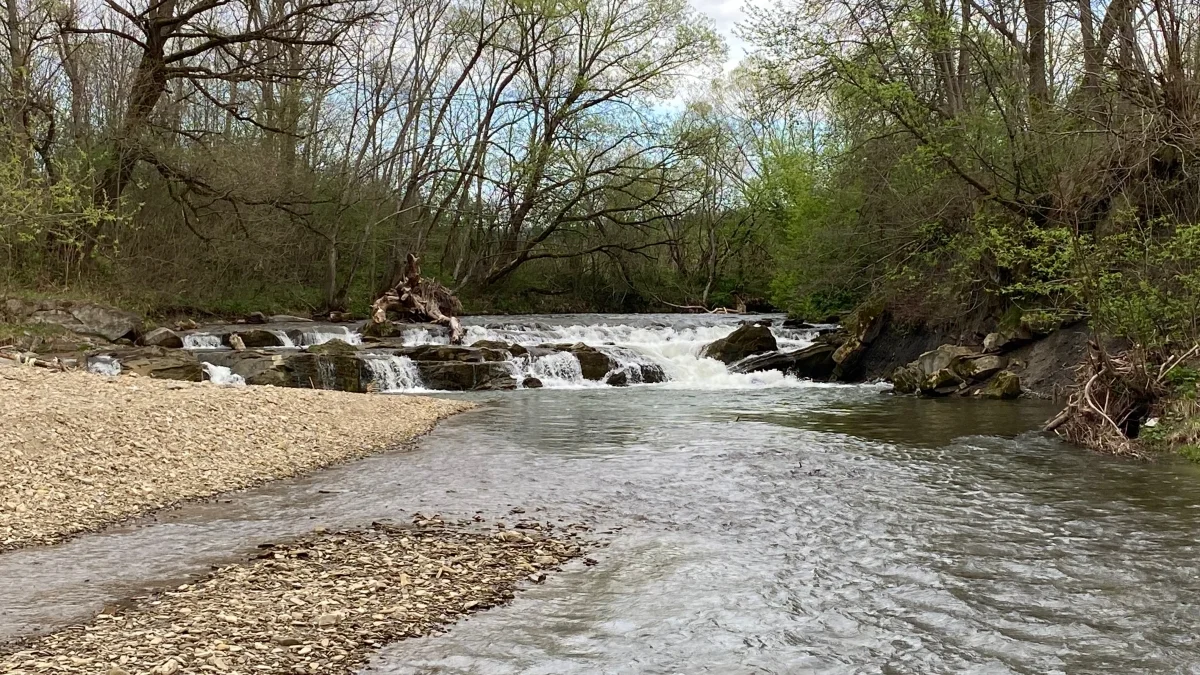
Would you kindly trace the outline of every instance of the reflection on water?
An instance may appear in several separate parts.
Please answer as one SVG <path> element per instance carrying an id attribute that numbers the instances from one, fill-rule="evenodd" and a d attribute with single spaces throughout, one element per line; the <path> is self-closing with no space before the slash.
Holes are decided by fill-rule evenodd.
<path id="1" fill-rule="evenodd" d="M 261 542 L 323 525 L 341 527 L 421 511 L 501 519 L 517 505 L 542 518 L 590 521 L 606 532 L 596 568 L 574 565 L 521 595 L 515 603 L 474 616 L 440 637 L 402 642 L 386 648 L 370 666 L 373 673 L 1114 673 L 1197 672 L 1200 573 L 1195 536 L 1200 510 L 1200 477 L 1190 465 L 1132 463 L 1090 455 L 1029 432 L 1052 412 L 1038 402 L 921 401 L 884 395 L 878 387 L 815 387 L 765 390 L 697 391 L 655 388 L 521 391 L 477 398 L 485 407 L 444 424 L 415 453 L 384 455 L 304 479 L 235 496 L 230 503 L 185 508 L 152 525 L 83 538 L 59 548 L 0 555 L 0 630 L 12 634 L 72 618 L 115 596 L 190 572 Z"/>

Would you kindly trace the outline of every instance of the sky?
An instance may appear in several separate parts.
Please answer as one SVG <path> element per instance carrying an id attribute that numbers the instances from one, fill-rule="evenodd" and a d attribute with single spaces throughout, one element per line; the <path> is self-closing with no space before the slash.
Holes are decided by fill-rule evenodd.
<path id="1" fill-rule="evenodd" d="M 735 24 L 744 20 L 745 16 L 743 9 L 747 0 L 690 0 L 693 7 L 697 10 L 709 16 L 714 22 L 717 30 L 725 40 L 729 50 L 728 59 L 725 65 L 726 71 L 732 70 L 740 61 L 745 54 L 748 46 L 734 35 Z"/>

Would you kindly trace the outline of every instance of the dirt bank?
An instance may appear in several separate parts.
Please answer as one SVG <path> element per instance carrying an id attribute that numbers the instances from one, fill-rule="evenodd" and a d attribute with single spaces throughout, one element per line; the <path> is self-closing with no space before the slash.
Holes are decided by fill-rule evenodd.
<path id="1" fill-rule="evenodd" d="M 572 532 L 549 534 L 551 526 L 531 521 L 517 525 L 523 529 L 487 533 L 465 526 L 417 516 L 412 527 L 373 526 L 370 530 L 315 535 L 284 545 L 265 545 L 257 560 L 221 568 L 202 580 L 106 611 L 89 622 L 0 649 L 0 673 L 76 672 L 115 675 L 195 673 L 356 673 L 369 654 L 391 641 L 433 633 L 467 613 L 506 603 L 522 583 L 540 582 L 547 572 L 582 552 Z"/>
<path id="2" fill-rule="evenodd" d="M 179 502 L 243 488 L 397 447 L 430 430 L 438 420 L 467 408 L 469 404 L 432 398 L 353 394 L 341 392 L 265 387 L 229 387 L 124 376 L 111 378 L 79 372 L 53 372 L 41 369 L 0 367 L 0 550 L 56 541 Z"/>

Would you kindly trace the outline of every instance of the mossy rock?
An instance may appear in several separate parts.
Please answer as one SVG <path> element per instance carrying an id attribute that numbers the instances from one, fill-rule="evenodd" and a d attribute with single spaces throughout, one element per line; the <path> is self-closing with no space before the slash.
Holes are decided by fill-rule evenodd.
<path id="1" fill-rule="evenodd" d="M 1005 370 L 998 373 L 982 390 L 981 395 L 987 398 L 1005 400 L 1018 398 L 1022 394 L 1022 390 L 1019 376 L 1011 371 Z"/>
<path id="2" fill-rule="evenodd" d="M 327 355 L 334 354 L 339 354 L 343 355 L 350 354 L 355 354 L 359 351 L 357 347 L 351 345 L 340 339 L 335 338 L 320 344 L 311 346 L 307 348 L 307 352 L 314 354 L 323 354 Z"/>

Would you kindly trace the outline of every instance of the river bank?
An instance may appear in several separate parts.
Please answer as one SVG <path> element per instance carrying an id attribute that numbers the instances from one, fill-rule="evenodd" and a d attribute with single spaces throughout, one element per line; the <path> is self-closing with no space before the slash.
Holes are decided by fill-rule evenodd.
<path id="1" fill-rule="evenodd" d="M 438 420 L 469 408 L 469 404 L 432 398 L 354 395 L 342 392 L 268 387 L 229 387 L 128 376 L 109 378 L 81 372 L 55 372 L 44 369 L 0 367 L 0 394 L 5 422 L 0 429 L 0 550 L 54 542 L 168 506 L 303 473 L 403 445 L 431 429 Z"/>
<path id="2" fill-rule="evenodd" d="M 319 532 L 285 544 L 261 544 L 261 553 L 251 562 L 221 567 L 205 578 L 101 612 L 88 622 L 20 642 L 0 658 L 0 673 L 91 672 L 119 675 L 134 673 L 170 674 L 202 672 L 355 673 L 369 655 L 388 642 L 432 634 L 461 616 L 511 601 L 520 582 L 541 582 L 547 572 L 582 553 L 574 532 L 547 533 L 554 527 L 531 521 L 521 523 L 522 529 L 489 533 L 417 514 L 411 527 L 374 525 L 369 529 L 335 533 Z"/>

